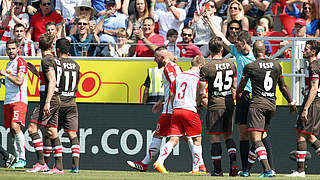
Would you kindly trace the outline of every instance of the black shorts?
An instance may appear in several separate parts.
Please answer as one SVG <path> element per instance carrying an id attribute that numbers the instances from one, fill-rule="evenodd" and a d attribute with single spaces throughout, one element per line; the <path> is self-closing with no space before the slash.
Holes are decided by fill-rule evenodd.
<path id="1" fill-rule="evenodd" d="M 248 119 L 248 131 L 256 131 L 267 132 L 271 122 L 271 118 L 273 117 L 274 113 L 274 111 L 260 108 L 252 107 L 249 108 Z"/>
<path id="2" fill-rule="evenodd" d="M 249 108 L 251 101 L 251 93 L 249 91 L 245 91 L 241 94 L 243 95 L 239 98 L 237 96 L 236 111 L 236 117 L 235 122 L 240 125 L 245 124 L 247 124 L 247 120 Z"/>
<path id="3" fill-rule="evenodd" d="M 207 133 L 205 133 L 209 135 L 212 134 L 232 134 L 233 128 L 233 114 L 234 108 L 233 106 L 225 109 L 221 109 L 211 110 L 207 112 L 206 119 L 206 123 Z"/>
<path id="4" fill-rule="evenodd" d="M 317 135 L 319 134 L 320 126 L 320 102 L 318 101 L 316 101 L 311 104 L 308 110 L 308 116 L 307 114 L 308 121 L 305 123 L 302 122 L 300 117 L 303 110 L 304 104 L 303 104 L 299 114 L 299 116 L 297 120 L 296 129 L 299 133 L 300 132 L 312 135 Z"/>
<path id="5" fill-rule="evenodd" d="M 50 103 L 50 114 L 46 116 L 43 115 L 43 109 L 45 105 L 45 99 L 41 100 L 40 102 L 35 108 L 31 117 L 31 118 L 30 122 L 34 123 L 48 127 L 52 127 L 57 128 L 58 126 L 58 115 L 61 104 L 60 97 L 61 96 L 53 95 L 51 100 Z"/>
<path id="6" fill-rule="evenodd" d="M 77 132 L 78 130 L 78 110 L 77 106 L 61 106 L 59 112 L 59 130 L 63 128 L 65 132 L 66 131 L 73 131 Z"/>

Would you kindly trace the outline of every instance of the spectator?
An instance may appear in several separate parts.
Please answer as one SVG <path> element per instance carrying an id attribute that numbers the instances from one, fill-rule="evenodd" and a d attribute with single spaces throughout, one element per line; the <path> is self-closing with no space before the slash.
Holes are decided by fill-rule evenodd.
<path id="1" fill-rule="evenodd" d="M 123 14 L 116 11 L 116 5 L 114 0 L 110 0 L 106 2 L 106 11 L 103 16 L 100 16 L 96 22 L 100 22 L 95 26 L 99 28 L 103 27 L 102 28 L 103 30 L 99 36 L 101 43 L 112 43 L 112 44 L 116 43 L 116 33 L 121 29 L 127 29 L 128 21 L 128 20 L 127 16 Z"/>
<path id="2" fill-rule="evenodd" d="M 28 14 L 23 12 L 23 0 L 13 0 L 11 4 L 11 6 L 9 10 L 5 15 L 2 22 L 2 25 L 5 29 L 5 31 L 2 37 L 1 36 L 1 41 L 5 42 L 8 40 L 13 38 L 13 31 L 14 27 L 16 24 L 20 24 L 24 25 L 26 29 L 29 27 L 29 18 Z"/>
<path id="3" fill-rule="evenodd" d="M 121 1 L 123 0 L 92 0 L 92 4 L 94 9 L 95 9 L 97 13 L 98 11 L 98 17 L 100 16 L 104 16 L 106 12 L 107 9 L 105 9 L 106 5 L 110 2 L 108 1 L 113 1 L 114 5 L 115 3 L 115 8 L 117 11 L 121 9 Z"/>
<path id="4" fill-rule="evenodd" d="M 26 29 L 24 25 L 20 24 L 16 24 L 14 27 L 14 38 L 16 41 L 18 45 L 18 55 L 21 56 L 36 56 L 36 49 L 33 41 L 25 37 L 26 33 Z"/>
<path id="5" fill-rule="evenodd" d="M 154 6 L 151 6 L 150 14 L 152 18 L 153 16 L 155 21 L 159 23 L 159 34 L 163 36 L 164 37 L 166 37 L 166 34 L 169 29 L 174 29 L 178 31 L 179 35 L 181 34 L 181 31 L 184 26 L 184 21 L 186 18 L 186 12 L 184 9 L 176 7 L 176 0 L 165 0 L 167 11 L 162 11 L 164 10 L 159 9 L 153 12 Z M 151 3 L 155 3 L 155 0 L 152 0 Z M 180 39 L 181 38 L 177 39 L 180 40 Z"/>
<path id="6" fill-rule="evenodd" d="M 94 34 L 90 34 L 89 31 L 89 19 L 85 16 L 81 16 L 78 18 L 77 25 L 77 33 L 66 37 L 70 42 L 71 43 L 70 54 L 73 56 L 96 56 L 96 45 L 91 43 L 98 43 L 99 45 L 100 41 L 98 35 L 99 31 L 95 31 Z M 65 35 L 65 33 L 62 34 Z"/>
<path id="7" fill-rule="evenodd" d="M 254 36 L 261 37 L 265 37 L 266 33 L 265 28 L 266 27 L 259 25 L 258 24 L 255 30 Z M 270 42 L 271 41 L 265 40 L 264 39 L 264 43 L 266 50 L 265 54 L 268 56 L 270 56 L 272 52 L 272 48 Z"/>
<path id="8" fill-rule="evenodd" d="M 137 45 L 135 44 L 130 47 L 129 52 L 129 56 L 134 56 L 136 53 L 136 57 L 154 57 L 154 52 L 156 48 L 164 44 L 164 38 L 160 35 L 155 33 L 154 30 L 154 22 L 153 18 L 149 17 L 148 17 L 143 20 L 143 24 L 142 29 L 135 30 L 134 33 L 136 37 L 137 41 Z"/>
<path id="9" fill-rule="evenodd" d="M 184 22 L 184 27 L 189 26 L 189 25 L 191 21 L 195 15 L 196 12 L 197 14 L 196 8 L 197 10 L 197 1 L 199 0 L 188 0 L 188 1 L 185 8 L 186 14 L 186 18 Z M 197 15 L 199 15 L 198 13 Z"/>
<path id="10" fill-rule="evenodd" d="M 81 2 L 82 1 L 68 0 L 55 0 L 55 8 L 56 12 L 62 16 L 66 21 L 66 24 L 68 28 L 71 28 L 71 26 L 70 26 L 73 22 L 70 20 L 74 19 L 75 15 L 75 7 L 79 5 Z"/>
<path id="11" fill-rule="evenodd" d="M 49 0 L 40 0 L 40 12 L 37 13 L 33 16 L 32 17 L 30 23 L 30 27 L 28 31 L 26 36 L 28 39 L 32 39 L 34 42 L 38 42 L 41 34 L 45 33 L 45 24 L 48 22 L 52 21 L 56 23 L 57 29 L 59 35 L 61 34 L 62 26 L 61 22 L 62 22 L 63 17 L 51 9 L 51 1 Z"/>
<path id="12" fill-rule="evenodd" d="M 289 0 L 286 2 L 287 6 L 285 10 L 287 14 L 296 18 L 296 19 L 301 18 L 305 20 L 307 24 L 307 33 L 308 35 L 317 36 L 319 35 L 319 31 L 317 32 L 318 21 L 320 20 L 316 19 L 317 14 L 316 13 L 316 9 L 315 4 L 313 0 Z M 304 3 L 302 4 L 301 13 L 296 3 L 299 2 L 300 2 Z"/>
<path id="13" fill-rule="evenodd" d="M 180 51 L 180 57 L 192 58 L 198 55 L 202 56 L 201 52 L 200 52 L 199 48 L 192 43 L 194 36 L 193 30 L 189 27 L 184 27 L 182 30 L 182 35 L 181 33 L 182 41 L 183 42 L 179 42 L 177 46 L 179 47 Z"/>
<path id="14" fill-rule="evenodd" d="M 128 25 L 128 29 L 127 31 L 130 37 L 131 37 L 132 33 L 134 29 L 140 29 L 138 28 L 142 27 L 142 23 L 143 19 L 149 16 L 149 12 L 148 5 L 146 1 L 147 0 L 136 0 L 135 2 L 134 11 L 134 15 L 131 15 L 129 18 Z M 133 36 L 132 40 L 134 38 Z"/>
<path id="15" fill-rule="evenodd" d="M 269 28 L 270 30 L 273 26 L 272 9 L 271 10 L 272 4 L 272 0 L 243 0 L 242 3 L 243 6 L 246 13 L 246 15 L 249 21 L 249 29 L 253 29 L 255 28 L 257 24 L 259 24 L 265 27 L 266 31 L 269 32 Z"/>
<path id="16" fill-rule="evenodd" d="M 230 1 L 229 3 L 230 0 L 215 0 L 217 12 L 216 15 L 222 18 L 223 20 L 223 21 L 227 19 L 228 9 L 229 5 Z"/>
<path id="17" fill-rule="evenodd" d="M 227 26 L 226 38 L 233 44 L 235 44 L 235 41 L 236 43 L 238 33 L 243 30 L 242 26 L 240 21 L 234 20 L 233 20 L 229 22 Z"/>
<path id="18" fill-rule="evenodd" d="M 222 18 L 217 16 L 215 16 L 216 8 L 216 3 L 212 0 L 204 4 L 203 5 L 202 11 L 200 17 L 197 12 L 196 14 L 195 12 L 194 17 L 191 23 L 191 28 L 192 28 L 195 35 L 194 42 L 200 49 L 201 52 L 204 57 L 206 57 L 210 55 L 209 49 L 208 48 L 208 44 L 209 40 L 213 37 L 213 35 L 210 28 L 209 28 L 207 23 L 203 20 L 202 16 L 209 16 L 213 17 L 211 18 L 214 24 L 221 30 Z"/>
<path id="19" fill-rule="evenodd" d="M 243 30 L 249 30 L 249 23 L 248 18 L 244 16 L 244 9 L 240 2 L 236 1 L 232 1 L 229 5 L 227 15 L 227 19 L 223 22 L 222 31 L 223 35 L 226 36 L 228 28 L 227 30 L 227 26 L 229 22 L 230 23 L 232 20 L 236 20 L 240 22 Z"/>
<path id="20" fill-rule="evenodd" d="M 90 0 L 83 0 L 80 5 L 75 7 L 76 16 L 69 22 L 72 23 L 73 23 L 69 31 L 69 35 L 75 34 L 77 30 L 76 21 L 77 23 L 77 18 L 80 16 L 84 16 L 89 17 L 89 29 L 91 33 L 93 31 L 95 26 L 96 26 L 96 17 L 95 19 L 96 12 L 94 8 L 92 8 Z"/>
<path id="21" fill-rule="evenodd" d="M 27 5 L 26 9 L 27 11 L 30 16 L 34 15 L 36 12 L 40 10 L 40 0 L 27 0 Z"/>
<path id="22" fill-rule="evenodd" d="M 316 0 L 315 2 L 314 0 L 316 12 L 316 19 L 320 19 L 320 2 Z"/>
<path id="23" fill-rule="evenodd" d="M 6 13 L 10 12 L 10 8 L 12 3 L 12 0 L 1 0 L 0 3 L 2 8 L 1 11 L 1 17 L 4 17 Z"/>
<path id="24" fill-rule="evenodd" d="M 126 30 L 125 29 L 121 29 L 116 33 L 117 39 L 117 44 L 114 44 L 112 47 L 111 44 L 109 48 L 110 50 L 110 56 L 113 57 L 127 57 L 129 51 L 130 45 L 128 44 L 127 43 L 129 36 Z"/>
<path id="25" fill-rule="evenodd" d="M 60 35 L 58 35 L 57 28 L 55 22 L 51 21 L 49 22 L 47 22 L 45 26 L 45 30 L 46 32 L 54 37 L 53 44 L 55 44 L 56 40 L 60 38 Z"/>
<path id="26" fill-rule="evenodd" d="M 168 51 L 173 53 L 175 57 L 180 57 L 180 49 L 177 47 L 176 42 L 178 38 L 178 32 L 174 29 L 170 29 L 167 33 L 167 47 Z"/>

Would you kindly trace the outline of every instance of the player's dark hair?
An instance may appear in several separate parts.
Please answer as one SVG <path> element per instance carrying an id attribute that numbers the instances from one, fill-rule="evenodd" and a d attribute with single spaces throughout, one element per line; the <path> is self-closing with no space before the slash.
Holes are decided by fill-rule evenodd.
<path id="1" fill-rule="evenodd" d="M 55 37 L 47 33 L 45 33 L 41 35 L 39 39 L 39 48 L 44 51 L 46 50 L 50 50 L 52 46 L 54 38 Z"/>
<path id="2" fill-rule="evenodd" d="M 240 31 L 237 38 L 239 41 L 244 41 L 242 40 L 246 41 L 247 44 L 250 45 L 252 44 L 251 35 L 248 31 L 244 30 L 243 30 L 241 31 Z"/>
<path id="3" fill-rule="evenodd" d="M 156 47 L 155 52 L 164 50 L 168 50 L 167 49 L 165 46 L 161 46 L 157 48 Z"/>
<path id="4" fill-rule="evenodd" d="M 199 55 L 196 56 L 192 59 L 191 64 L 193 67 L 196 67 L 202 64 L 203 66 L 206 62 L 206 61 L 204 57 Z"/>
<path id="5" fill-rule="evenodd" d="M 306 40 L 306 45 L 310 45 L 311 52 L 313 50 L 317 51 L 316 52 L 315 56 L 316 55 L 317 56 L 320 50 L 319 42 L 318 42 L 315 40 L 308 40 L 307 42 Z"/>
<path id="6" fill-rule="evenodd" d="M 69 40 L 68 40 L 65 38 L 61 38 L 57 40 L 56 43 L 56 48 L 60 50 L 61 54 L 68 54 L 70 50 L 70 44 Z"/>
<path id="7" fill-rule="evenodd" d="M 23 27 L 25 30 L 25 26 L 22 24 L 19 23 L 14 26 L 14 30 L 16 30 L 16 28 L 21 27 Z"/>
<path id="8" fill-rule="evenodd" d="M 209 42 L 209 49 L 213 56 L 214 55 L 215 55 L 219 53 L 223 47 L 224 44 L 221 38 L 216 36 L 216 37 L 211 38 L 211 40 Z"/>
<path id="9" fill-rule="evenodd" d="M 169 29 L 166 35 L 168 37 L 175 35 L 178 35 L 178 32 L 174 29 Z"/>
<path id="10" fill-rule="evenodd" d="M 6 43 L 6 48 L 7 48 L 9 44 L 15 44 L 17 48 L 18 46 L 18 44 L 16 40 L 14 39 L 9 39 Z"/>

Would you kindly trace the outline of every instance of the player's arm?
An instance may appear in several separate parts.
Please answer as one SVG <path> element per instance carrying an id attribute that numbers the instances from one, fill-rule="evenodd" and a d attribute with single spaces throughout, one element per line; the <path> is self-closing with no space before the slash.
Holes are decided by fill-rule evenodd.
<path id="1" fill-rule="evenodd" d="M 296 102 L 293 100 L 290 94 L 288 86 L 285 84 L 284 80 L 282 75 L 281 74 L 279 81 L 278 80 L 279 89 L 282 94 L 287 101 L 290 108 L 290 112 L 293 112 L 297 110 L 296 106 Z"/>
<path id="2" fill-rule="evenodd" d="M 237 69 L 234 63 L 233 64 L 233 68 L 234 66 L 233 73 L 234 71 L 233 83 L 231 88 L 233 99 L 236 99 L 236 95 L 237 85 Z"/>
<path id="3" fill-rule="evenodd" d="M 319 78 L 313 78 L 315 79 L 311 79 L 310 84 L 310 88 L 311 86 L 307 100 L 303 108 L 303 113 L 302 111 L 301 117 L 302 121 L 306 122 L 307 121 L 308 121 L 307 117 L 308 113 L 308 110 L 311 104 L 314 100 L 318 92 L 319 80 Z"/>
<path id="4" fill-rule="evenodd" d="M 19 71 L 18 76 L 14 76 L 8 73 L 4 70 L 1 70 L 0 74 L 3 76 L 6 76 L 8 80 L 9 80 L 13 83 L 18 86 L 21 86 L 24 80 L 25 74 L 20 72 Z"/>
<path id="5" fill-rule="evenodd" d="M 197 100 L 197 106 L 201 106 L 203 102 L 203 97 L 204 97 L 206 96 L 205 91 L 206 81 L 200 81 L 199 86 L 197 90 L 197 97 L 196 102 Z M 203 105 L 206 106 L 207 106 L 207 104 L 207 103 Z"/>
<path id="6" fill-rule="evenodd" d="M 155 114 L 159 113 L 162 105 L 164 101 L 164 99 L 165 98 L 161 97 L 156 104 L 154 104 L 152 108 L 152 112 Z"/>
<path id="7" fill-rule="evenodd" d="M 239 97 L 241 96 L 242 92 L 243 92 L 245 87 L 247 83 L 247 80 L 243 78 L 242 78 L 237 88 L 236 92 L 236 96 Z"/>
<path id="8" fill-rule="evenodd" d="M 147 77 L 144 83 L 145 89 L 144 90 L 143 99 L 143 103 L 146 104 L 147 102 L 147 101 L 149 94 L 150 80 L 149 74 L 147 70 Z"/>
<path id="9" fill-rule="evenodd" d="M 49 70 L 51 71 L 46 72 L 46 74 L 45 74 L 48 80 L 48 89 L 47 96 L 45 102 L 45 107 L 44 105 L 43 111 L 44 115 L 46 115 L 50 114 L 50 102 L 54 93 L 56 85 L 56 78 L 55 71 L 53 70 Z"/>

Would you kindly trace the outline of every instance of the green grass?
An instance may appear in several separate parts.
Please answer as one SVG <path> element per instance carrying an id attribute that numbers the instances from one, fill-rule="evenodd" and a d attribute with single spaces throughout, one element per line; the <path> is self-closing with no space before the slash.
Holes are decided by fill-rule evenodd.
<path id="1" fill-rule="evenodd" d="M 154 172 L 145 172 L 143 173 L 135 171 L 99 171 L 85 170 L 81 170 L 79 174 L 71 174 L 66 170 L 64 175 L 48 175 L 41 173 L 26 173 L 25 169 L 21 169 L 17 170 L 13 169 L 8 169 L 0 168 L 0 180 L 71 180 L 75 179 L 84 180 L 100 179 L 121 180 L 158 180 L 156 179 L 163 180 L 194 180 L 211 179 L 214 177 L 198 175 L 194 175 L 187 173 L 171 172 L 167 174 L 161 174 Z M 218 179 L 260 179 L 262 178 L 257 178 L 258 174 L 253 174 L 250 178 L 232 177 L 227 176 L 223 177 L 219 177 Z M 303 179 L 320 179 L 320 175 L 307 175 L 307 177 Z M 275 179 L 288 179 L 283 174 L 279 174 Z M 301 179 L 303 178 L 290 178 L 293 179 Z"/>

